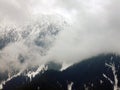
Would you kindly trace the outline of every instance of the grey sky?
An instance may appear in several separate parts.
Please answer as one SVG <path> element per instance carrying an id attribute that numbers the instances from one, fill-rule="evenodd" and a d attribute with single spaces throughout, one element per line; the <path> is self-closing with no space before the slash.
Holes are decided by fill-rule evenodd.
<path id="1" fill-rule="evenodd" d="M 116 0 L 52 0 L 51 2 L 48 0 L 11 0 L 11 2 L 8 0 L 1 0 L 0 3 L 0 20 L 7 19 L 5 23 L 6 23 L 7 26 L 7 20 L 16 24 L 20 23 L 24 26 L 26 31 L 27 31 L 31 30 L 26 28 L 28 27 L 23 22 L 27 21 L 28 23 L 29 21 L 32 29 L 32 31 L 29 37 L 27 38 L 28 42 L 24 43 L 24 39 L 18 41 L 14 43 L 12 43 L 7 46 L 2 50 L 1 49 L 1 53 L 5 53 L 5 55 L 9 55 L 10 57 L 5 58 L 3 54 L 1 61 L 5 67 L 5 65 L 11 60 L 15 63 L 17 63 L 15 67 L 20 66 L 20 68 L 25 66 L 27 64 L 40 64 L 38 65 L 43 64 L 48 61 L 51 60 L 55 60 L 59 62 L 70 64 L 80 61 L 83 59 L 103 53 L 115 53 L 120 54 L 120 22 L 120 11 L 119 13 L 120 5 L 120 1 Z M 44 26 L 45 27 L 51 23 L 55 25 L 62 26 L 63 20 L 67 21 L 67 25 L 62 27 L 65 28 L 56 36 L 56 40 L 55 40 L 45 56 L 41 56 L 39 55 L 41 48 L 42 47 L 36 47 L 36 46 L 33 42 L 36 37 L 37 33 L 40 32 L 41 28 L 37 30 L 34 26 L 34 20 L 36 20 L 41 21 L 40 23 L 42 23 L 42 21 L 42 20 L 47 22 L 46 23 L 40 24 Z M 18 63 L 16 56 L 18 56 L 21 52 L 25 52 L 23 54 L 27 57 L 28 61 L 22 67 L 22 65 Z M 45 38 L 46 41 L 51 41 L 51 39 L 48 35 L 48 38 Z M 16 28 L 19 28 L 15 30 L 19 31 L 18 30 L 22 31 L 23 29 L 22 27 Z M 56 18 L 47 17 L 46 19 L 46 15 L 55 17 Z M 33 59 L 35 63 L 30 63 Z M 4 31 L 2 28 L 0 32 Z M 4 63 L 2 59 L 6 61 Z M 16 53 L 11 53 L 13 51 Z M 10 58 L 10 59 L 8 62 L 8 58 Z M 25 44 L 28 43 L 28 46 Z M 31 23 L 32 20 L 33 23 Z M 60 17 L 62 16 L 63 18 Z"/>

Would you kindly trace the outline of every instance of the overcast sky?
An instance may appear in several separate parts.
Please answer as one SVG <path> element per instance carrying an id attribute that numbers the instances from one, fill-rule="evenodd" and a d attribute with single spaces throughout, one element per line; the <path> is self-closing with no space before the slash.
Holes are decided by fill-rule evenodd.
<path id="1" fill-rule="evenodd" d="M 47 17 L 46 16 L 46 15 L 50 15 L 54 17 L 50 20 L 47 18 L 46 22 L 53 23 L 59 26 L 60 26 L 62 22 L 63 24 L 64 18 L 67 23 L 63 30 L 60 31 L 52 45 L 47 52 L 48 53 L 44 56 L 39 56 L 39 47 L 35 48 L 37 47 L 32 43 L 35 37 L 36 39 L 36 34 L 38 30 L 34 29 L 33 30 L 34 34 L 30 33 L 32 34 L 26 39 L 29 39 L 30 45 L 28 46 L 27 47 L 25 43 L 22 43 L 26 40 L 20 40 L 14 43 L 8 44 L 5 48 L 0 51 L 1 53 L 5 53 L 2 57 L 0 61 L 4 65 L 0 67 L 3 69 L 11 60 L 15 63 L 19 62 L 18 61 L 15 57 L 19 54 L 24 52 L 25 57 L 29 57 L 28 63 L 30 63 L 33 58 L 35 63 L 39 64 L 44 64 L 46 61 L 53 60 L 64 63 L 71 64 L 78 62 L 86 58 L 92 57 L 102 53 L 115 53 L 120 54 L 120 10 L 120 1 L 118 0 L 0 0 L 0 19 L 1 25 L 3 21 L 6 25 L 10 22 L 15 23 L 13 24 L 21 25 L 25 26 L 24 22 L 30 22 L 30 21 L 42 16 L 42 19 Z M 26 64 L 22 66 L 22 65 L 18 63 L 15 67 L 24 67 Z M 40 17 L 39 21 L 41 20 L 41 23 L 42 22 L 41 18 Z M 1 31 L 5 32 L 2 28 Z M 50 37 L 48 37 L 47 40 L 48 41 Z M 62 19 L 59 17 L 63 17 Z M 34 50 L 31 52 L 29 51 Z M 9 55 L 6 57 L 4 56 Z M 29 31 L 29 29 L 26 30 Z M 13 53 L 10 52 L 15 52 Z"/>

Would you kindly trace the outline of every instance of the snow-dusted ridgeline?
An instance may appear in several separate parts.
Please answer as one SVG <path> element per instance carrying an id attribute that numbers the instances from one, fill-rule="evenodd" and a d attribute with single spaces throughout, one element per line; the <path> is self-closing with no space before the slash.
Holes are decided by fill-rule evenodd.
<path id="1" fill-rule="evenodd" d="M 30 79 L 31 82 L 32 78 L 34 78 L 37 74 L 42 73 L 42 74 L 47 70 L 47 66 L 43 65 L 41 65 L 41 67 L 40 65 L 36 71 L 31 71 L 33 72 L 30 71 L 25 75 L 28 76 Z"/>

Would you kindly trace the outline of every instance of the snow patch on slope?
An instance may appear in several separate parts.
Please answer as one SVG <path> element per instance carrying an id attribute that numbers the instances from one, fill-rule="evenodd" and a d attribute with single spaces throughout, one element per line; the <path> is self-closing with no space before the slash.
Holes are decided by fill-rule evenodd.
<path id="1" fill-rule="evenodd" d="M 48 66 L 42 65 L 40 66 L 39 66 L 37 70 L 32 72 L 30 70 L 27 74 L 27 75 L 30 79 L 31 82 L 32 79 L 33 78 L 38 74 L 41 72 L 42 73 L 44 73 L 48 68 L 46 67 Z"/>

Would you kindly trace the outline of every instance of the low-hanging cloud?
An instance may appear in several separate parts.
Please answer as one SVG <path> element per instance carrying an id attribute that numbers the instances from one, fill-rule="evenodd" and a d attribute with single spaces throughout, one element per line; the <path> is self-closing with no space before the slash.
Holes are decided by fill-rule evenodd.
<path id="1" fill-rule="evenodd" d="M 15 19 L 15 22 L 13 23 L 17 24 L 21 23 L 23 21 L 27 21 L 27 24 L 25 23 L 20 24 L 20 26 L 13 27 L 12 25 L 8 27 L 7 21 L 3 23 L 6 23 L 5 27 L 1 27 L 0 32 L 3 32 L 0 34 L 0 38 L 3 43 L 5 43 L 0 46 L 1 47 L 0 54 L 0 63 L 2 63 L 2 65 L 0 65 L 0 71 L 3 71 L 8 70 L 9 72 L 9 67 L 11 67 L 19 70 L 23 69 L 27 66 L 41 65 L 52 60 L 56 62 L 66 63 L 69 64 L 73 64 L 82 60 L 99 54 L 106 53 L 115 53 L 120 54 L 120 41 L 119 43 L 120 35 L 120 30 L 119 32 L 120 26 L 120 11 L 119 13 L 120 5 L 119 7 L 120 1 L 114 0 L 83 0 L 52 0 L 51 2 L 48 0 L 35 0 L 37 1 L 29 0 L 31 1 L 27 0 L 26 1 L 22 0 L 20 1 L 16 0 L 12 0 L 12 3 L 7 0 L 1 0 L 0 3 L 0 9 L 1 11 L 0 16 L 0 20 L 2 20 L 2 18 L 9 18 L 12 23 Z M 9 37 L 10 37 L 15 39 L 8 39 Z M 12 34 L 9 33 L 11 32 Z"/>
<path id="2" fill-rule="evenodd" d="M 56 45 L 51 49 L 50 53 L 54 54 L 51 56 L 57 58 L 61 60 L 65 60 L 70 63 L 73 62 L 71 63 L 77 62 L 83 59 L 100 54 L 105 53 L 115 53 L 119 54 L 120 52 L 120 46 L 119 48 L 120 42 L 119 44 L 120 35 L 119 37 L 120 32 L 119 30 L 120 20 L 119 16 L 120 12 L 117 10 L 120 9 L 120 5 L 119 7 L 120 2 L 115 0 L 115 1 L 106 0 L 108 1 L 99 0 L 83 0 L 85 1 L 77 0 L 74 1 L 70 0 L 66 0 L 66 3 L 62 2 L 62 6 L 66 8 L 66 9 L 70 11 L 75 10 L 76 12 L 75 22 L 73 22 L 71 28 L 70 26 L 69 31 L 62 31 L 62 32 L 58 38 L 57 42 L 56 40 Z"/>

